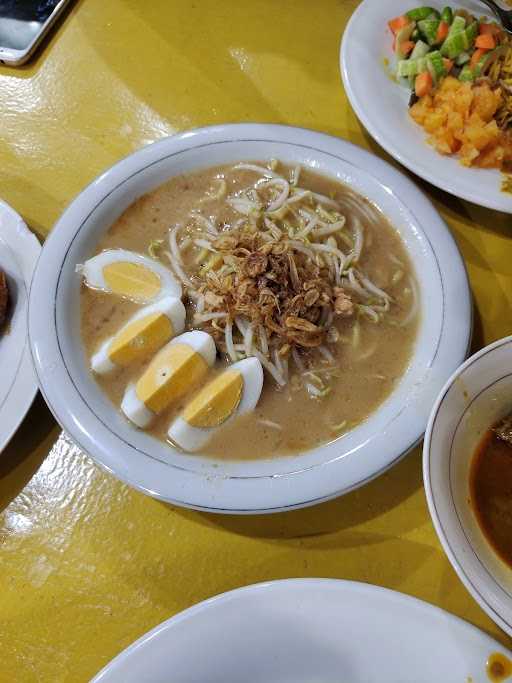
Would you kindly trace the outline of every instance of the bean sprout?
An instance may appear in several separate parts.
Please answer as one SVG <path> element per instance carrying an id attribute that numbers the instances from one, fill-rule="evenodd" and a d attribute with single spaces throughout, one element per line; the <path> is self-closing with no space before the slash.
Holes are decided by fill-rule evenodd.
<path id="1" fill-rule="evenodd" d="M 265 187 L 280 187 L 281 189 L 277 197 L 272 201 L 268 205 L 266 210 L 269 212 L 273 212 L 278 210 L 284 203 L 289 196 L 290 188 L 289 183 L 285 179 L 279 178 L 273 178 L 265 181 Z"/>
<path id="2" fill-rule="evenodd" d="M 292 362 L 291 389 L 303 388 L 316 400 L 325 397 L 331 389 L 330 382 L 336 374 L 336 358 L 333 345 L 342 342 L 360 350 L 355 360 L 364 361 L 376 352 L 376 343 L 360 352 L 363 335 L 368 329 L 363 319 L 377 325 L 385 318 L 395 300 L 357 266 L 371 242 L 372 231 L 365 231 L 366 223 L 380 218 L 378 209 L 369 203 L 357 201 L 348 193 L 336 199 L 298 186 L 301 170 L 300 165 L 287 172 L 289 180 L 275 170 L 276 161 L 271 168 L 249 163 L 236 164 L 235 169 L 252 172 L 259 176 L 252 185 L 227 196 L 224 201 L 237 213 L 243 215 L 227 226 L 197 212 L 190 214 L 195 225 L 188 227 L 189 236 L 179 242 L 180 226 L 173 228 L 169 235 L 170 252 L 165 252 L 174 272 L 187 288 L 187 293 L 196 303 L 193 321 L 212 331 L 231 363 L 242 357 L 255 356 L 279 386 L 285 386 L 290 378 Z M 314 306 L 317 310 L 302 309 L 302 326 L 295 331 L 304 334 L 308 324 L 321 337 L 313 343 L 315 357 L 305 341 L 298 351 L 292 332 L 286 333 L 288 318 L 267 323 L 268 307 L 257 316 L 252 312 L 262 295 L 262 307 L 268 304 L 286 312 L 286 296 L 302 302 L 299 306 Z M 264 273 L 260 281 L 247 270 L 240 269 L 246 257 L 254 254 L 256 269 L 262 254 L 268 255 L 268 262 L 287 269 L 287 292 L 284 296 L 275 283 L 280 274 Z M 196 278 L 192 281 L 184 270 L 181 256 L 187 243 L 201 249 Z M 231 303 L 221 310 L 225 292 L 245 281 L 253 288 L 240 305 Z M 343 313 L 344 297 L 359 315 L 351 321 L 351 334 L 340 335 L 338 316 Z M 411 306 L 403 320 L 391 320 L 389 324 L 408 325 L 417 313 L 419 305 L 416 283 L 410 278 Z M 396 287 L 404 276 L 405 267 L 392 253 L 388 259 L 398 267 L 390 281 Z M 322 291 L 322 281 L 329 283 L 327 298 L 321 299 Z M 218 190 L 224 197 L 227 186 L 224 180 Z M 238 233 L 234 243 L 237 249 L 226 246 Z M 339 308 L 334 309 L 334 300 L 340 296 Z M 319 290 L 310 295 L 309 290 L 318 286 Z M 348 223 L 343 211 L 350 213 Z"/>
<path id="3" fill-rule="evenodd" d="M 254 354 L 260 361 L 265 369 L 270 373 L 277 383 L 281 386 L 285 386 L 286 382 L 284 378 L 272 362 L 269 361 L 262 353 L 257 350 L 254 350 Z"/>
<path id="4" fill-rule="evenodd" d="M 225 327 L 225 337 L 226 351 L 232 362 L 236 362 L 238 359 L 237 353 L 236 353 L 233 345 L 232 328 L 232 324 L 228 321 Z"/>
<path id="5" fill-rule="evenodd" d="M 278 431 L 282 431 L 283 427 L 277 423 L 273 421 L 266 419 L 259 419 L 258 422 L 261 426 L 266 427 L 277 430 Z"/>
<path id="6" fill-rule="evenodd" d="M 252 164 L 243 163 L 239 163 L 234 166 L 235 170 L 236 169 L 251 171 L 258 173 L 264 176 L 267 176 L 271 178 L 282 178 L 282 176 L 267 168 L 258 165 Z"/>

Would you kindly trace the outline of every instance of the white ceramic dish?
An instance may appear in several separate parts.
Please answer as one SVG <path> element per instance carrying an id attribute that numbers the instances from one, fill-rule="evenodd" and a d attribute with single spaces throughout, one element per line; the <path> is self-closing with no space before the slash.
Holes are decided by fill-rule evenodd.
<path id="1" fill-rule="evenodd" d="M 465 168 L 453 157 L 443 157 L 427 144 L 425 131 L 410 118 L 408 111 L 409 91 L 392 81 L 389 74 L 397 62 L 392 50 L 392 35 L 387 25 L 388 21 L 414 7 L 423 5 L 417 0 L 387 0 L 380 2 L 373 0 L 364 0 L 357 8 L 347 25 L 342 40 L 340 55 L 341 72 L 346 93 L 357 116 L 374 139 L 391 155 L 414 173 L 436 186 L 456 196 L 486 207 L 512 213 L 512 195 L 501 192 L 501 173 L 497 170 Z M 474 0 L 457 0 L 451 5 L 466 8 L 477 16 L 488 14 L 483 4 Z M 433 0 L 429 5 L 440 9 L 447 4 L 444 0 Z M 383 64 L 386 57 L 390 63 L 388 67 Z"/>
<path id="2" fill-rule="evenodd" d="M 512 337 L 508 337 L 486 347 L 466 361 L 447 382 L 436 402 L 429 420 L 424 443 L 424 481 L 429 508 L 438 536 L 455 570 L 477 602 L 499 626 L 512 635 L 512 570 L 500 560 L 482 534 L 470 504 L 469 473 L 471 459 L 480 440 L 489 427 L 512 409 Z"/>
<path id="3" fill-rule="evenodd" d="M 32 364 L 28 342 L 27 323 L 28 297 L 32 274 L 41 249 L 40 245 L 34 234 L 30 232 L 20 216 L 4 202 L 0 201 L 0 268 L 6 273 L 10 296 L 10 316 L 6 333 L 0 336 L 0 453 L 11 438 L 29 409 L 37 392 L 37 384 Z"/>
<path id="4" fill-rule="evenodd" d="M 465 357 L 470 336 L 471 306 L 465 269 L 450 233 L 431 205 L 409 180 L 385 163 L 342 140 L 306 130 L 273 125 L 241 124 L 199 129 L 148 146 L 120 162 L 87 187 L 68 208 L 48 238 L 36 272 L 30 307 L 30 333 L 34 360 L 44 396 L 60 423 L 83 449 L 120 478 L 147 493 L 179 505 L 220 512 L 270 512 L 302 506 L 329 499 L 365 483 L 394 464 L 421 438 L 432 402 L 447 377 Z M 174 174 L 242 159 L 267 159 L 272 157 L 307 165 L 349 184 L 378 204 L 402 235 L 416 268 L 421 293 L 423 317 L 411 366 L 389 399 L 364 423 L 334 443 L 294 457 L 250 462 L 220 462 L 179 452 L 130 426 L 99 390 L 89 372 L 79 339 L 79 280 L 74 267 L 90 256 L 101 234 L 136 199 Z"/>
<path id="5" fill-rule="evenodd" d="M 240 681 L 247 683 L 314 683 L 318 681 L 361 683 L 460 683 L 470 680 L 474 683 L 490 683 L 485 671 L 488 657 L 495 652 L 510 655 L 495 641 L 474 627 L 436 607 L 399 593 L 367 584 L 338 580 L 316 579 L 297 579 L 255 585 L 229 592 L 199 604 L 156 627 L 125 650 L 94 678 L 92 683 L 194 683 L 201 681 L 220 683 Z"/>

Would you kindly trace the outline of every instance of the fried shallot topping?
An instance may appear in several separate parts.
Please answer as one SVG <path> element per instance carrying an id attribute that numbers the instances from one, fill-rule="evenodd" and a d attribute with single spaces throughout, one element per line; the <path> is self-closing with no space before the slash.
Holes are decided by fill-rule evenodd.
<path id="1" fill-rule="evenodd" d="M 213 247 L 222 254 L 224 265 L 217 271 L 208 269 L 197 290 L 204 298 L 204 318 L 208 313 L 227 312 L 227 317 L 218 320 L 214 318 L 203 328 L 210 332 L 217 341 L 223 341 L 225 324 L 234 322 L 237 316 L 244 316 L 255 327 L 264 326 L 269 344 L 278 343 L 281 355 L 288 354 L 294 346 L 307 349 L 325 344 L 328 328 L 325 323 L 331 324 L 335 316 L 351 316 L 354 312 L 352 300 L 342 287 L 332 286 L 326 265 L 317 265 L 313 252 L 309 256 L 304 248 L 299 251 L 288 238 L 281 237 L 277 239 L 269 238 L 267 233 L 251 231 L 249 225 L 213 240 Z"/>
<path id="2" fill-rule="evenodd" d="M 367 222 L 378 222 L 376 211 L 370 204 L 364 206 L 347 190 L 340 201 L 299 186 L 300 166 L 293 169 L 288 179 L 277 171 L 272 162 L 269 167 L 243 162 L 231 168 L 228 177 L 218 176 L 218 185 L 204 199 L 223 203 L 223 220 L 208 214 L 201 208 L 191 213 L 188 224 L 174 226 L 169 233 L 169 251 L 164 252 L 193 305 L 193 314 L 189 324 L 209 332 L 214 338 L 218 349 L 234 362 L 244 357 L 256 356 L 279 386 L 283 386 L 298 378 L 313 398 L 320 398 L 329 391 L 329 377 L 338 371 L 337 357 L 340 345 L 347 342 L 341 328 L 353 329 L 353 346 L 358 344 L 360 319 L 365 318 L 376 325 L 388 314 L 393 299 L 358 268 L 365 242 L 364 226 L 357 213 Z M 228 184 L 238 172 L 255 177 L 255 182 L 229 194 Z"/>

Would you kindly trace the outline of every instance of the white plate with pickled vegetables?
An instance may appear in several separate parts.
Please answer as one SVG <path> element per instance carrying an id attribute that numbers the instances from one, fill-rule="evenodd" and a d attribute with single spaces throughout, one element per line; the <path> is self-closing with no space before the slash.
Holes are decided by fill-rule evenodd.
<path id="1" fill-rule="evenodd" d="M 512 56 L 511 39 L 488 13 L 487 7 L 475 0 L 467 0 L 449 5 L 436 1 L 425 4 L 403 0 L 390 0 L 382 4 L 364 0 L 355 11 L 344 32 L 340 54 L 341 71 L 346 93 L 357 116 L 375 140 L 396 159 L 419 176 L 453 195 L 496 210 L 512 212 L 509 171 L 512 159 Z"/>
<path id="2" fill-rule="evenodd" d="M 397 462 L 422 436 L 431 402 L 445 380 L 466 356 L 471 326 L 471 304 L 464 266 L 450 233 L 431 205 L 403 175 L 366 152 L 343 141 L 315 132 L 281 126 L 238 124 L 201 129 L 169 138 L 135 153 L 106 172 L 70 205 L 46 242 L 31 291 L 29 325 L 34 360 L 43 396 L 66 431 L 99 463 L 125 481 L 147 493 L 180 505 L 219 512 L 270 512 L 313 504 L 360 486 Z"/>

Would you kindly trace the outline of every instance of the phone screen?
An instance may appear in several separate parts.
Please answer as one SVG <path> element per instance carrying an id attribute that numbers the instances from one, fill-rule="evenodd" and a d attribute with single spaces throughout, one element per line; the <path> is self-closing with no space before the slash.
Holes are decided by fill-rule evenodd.
<path id="1" fill-rule="evenodd" d="M 60 0 L 0 0 L 0 46 L 17 50 L 26 50 L 40 31 L 42 27 L 54 11 Z"/>

